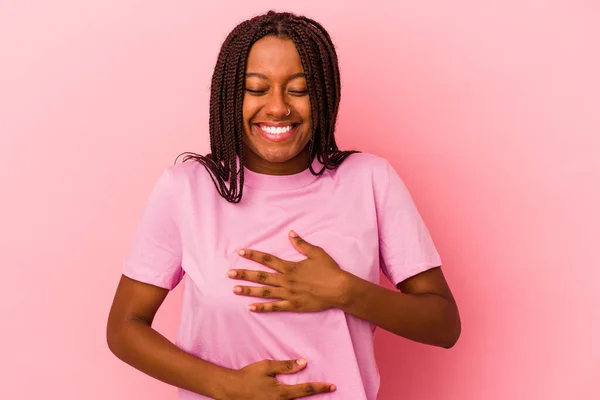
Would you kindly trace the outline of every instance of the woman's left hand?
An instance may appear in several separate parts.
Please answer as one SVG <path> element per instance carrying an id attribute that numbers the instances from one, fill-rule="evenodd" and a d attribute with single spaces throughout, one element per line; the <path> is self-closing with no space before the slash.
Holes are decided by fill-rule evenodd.
<path id="1" fill-rule="evenodd" d="M 322 248 L 309 244 L 292 231 L 289 236 L 293 246 L 308 258 L 298 262 L 286 261 L 267 253 L 249 249 L 240 250 L 239 255 L 273 269 L 276 273 L 260 271 L 237 269 L 230 270 L 227 275 L 233 279 L 258 283 L 266 286 L 243 286 L 239 285 L 234 287 L 234 294 L 265 299 L 278 299 L 274 301 L 251 304 L 249 310 L 257 312 L 279 312 L 283 311 L 302 312 L 318 312 L 339 306 L 344 300 L 350 274 L 340 268 L 333 258 L 326 253 Z"/>

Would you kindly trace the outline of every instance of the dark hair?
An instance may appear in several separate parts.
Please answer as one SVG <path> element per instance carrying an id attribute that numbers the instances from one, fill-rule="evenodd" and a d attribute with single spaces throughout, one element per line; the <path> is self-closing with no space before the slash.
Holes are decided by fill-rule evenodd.
<path id="1" fill-rule="evenodd" d="M 359 151 L 340 151 L 335 141 L 334 133 L 340 99 L 340 76 L 336 51 L 328 33 L 319 23 L 306 17 L 288 13 L 278 13 L 270 10 L 268 13 L 246 20 L 233 29 L 222 45 L 213 74 L 211 86 L 209 131 L 211 152 L 205 156 L 187 152 L 180 155 L 185 155 L 183 161 L 194 160 L 202 164 L 209 172 L 219 194 L 229 202 L 238 203 L 242 197 L 244 178 L 244 170 L 242 140 L 243 130 L 243 105 L 247 57 L 252 45 L 263 37 L 271 35 L 291 39 L 294 43 L 299 54 L 306 77 L 311 108 L 312 120 L 312 137 L 309 143 L 309 169 L 315 175 L 321 175 L 325 169 L 335 169 L 351 154 Z M 313 170 L 312 163 L 315 157 L 325 166 L 318 172 Z M 230 182 L 229 188 L 224 183 Z"/>

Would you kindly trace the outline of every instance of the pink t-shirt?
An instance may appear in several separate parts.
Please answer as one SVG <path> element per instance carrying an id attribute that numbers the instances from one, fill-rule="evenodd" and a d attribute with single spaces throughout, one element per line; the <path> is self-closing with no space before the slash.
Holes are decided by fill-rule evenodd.
<path id="1" fill-rule="evenodd" d="M 295 175 L 275 176 L 258 174 L 246 169 L 243 197 L 239 204 L 231 204 L 219 196 L 208 173 L 200 163 L 189 161 L 166 168 L 152 191 L 130 254 L 124 264 L 123 273 L 133 279 L 172 290 L 181 280 L 185 281 L 182 315 L 176 344 L 184 350 L 212 363 L 235 370 L 264 359 L 283 360 L 305 357 L 308 361 L 307 368 L 295 374 L 277 376 L 282 383 L 291 384 L 316 381 L 330 382 L 337 386 L 336 392 L 317 396 L 324 400 L 376 400 L 380 380 L 373 349 L 374 325 L 336 309 L 315 313 L 252 313 L 247 306 L 262 299 L 234 295 L 232 287 L 242 282 L 229 279 L 226 272 L 233 267 L 274 272 L 236 254 L 241 247 L 267 252 L 283 259 L 298 261 L 306 258 L 294 249 L 288 238 L 291 228 L 310 243 L 320 246 L 345 270 L 374 283 L 379 283 L 380 269 L 395 284 L 423 271 L 441 265 L 440 257 L 407 189 L 387 160 L 371 154 L 358 153 L 350 156 L 335 170 L 326 170 L 322 176 L 313 176 L 309 169 Z M 180 400 L 198 400 L 207 398 L 181 389 Z M 319 171 L 322 164 L 314 160 L 315 171 Z"/>

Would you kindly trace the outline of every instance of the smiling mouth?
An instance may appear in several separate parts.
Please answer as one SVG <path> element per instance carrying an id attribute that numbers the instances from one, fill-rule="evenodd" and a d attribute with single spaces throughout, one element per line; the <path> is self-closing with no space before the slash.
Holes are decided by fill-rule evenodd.
<path id="1" fill-rule="evenodd" d="M 258 128 L 268 134 L 274 135 L 283 134 L 288 132 L 295 128 L 298 124 L 292 124 L 276 126 L 264 124 L 255 124 Z"/>
<path id="2" fill-rule="evenodd" d="M 301 124 L 295 123 L 290 123 L 283 125 L 274 125 L 258 123 L 254 125 L 263 138 L 270 142 L 281 142 L 286 140 L 293 136 L 297 132 L 297 127 Z"/>

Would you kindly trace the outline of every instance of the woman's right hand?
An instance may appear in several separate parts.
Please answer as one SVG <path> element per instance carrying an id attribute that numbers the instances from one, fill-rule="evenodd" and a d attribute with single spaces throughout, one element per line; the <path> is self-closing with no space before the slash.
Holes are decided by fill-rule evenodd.
<path id="1" fill-rule="evenodd" d="M 233 372 L 234 381 L 231 382 L 225 390 L 225 395 L 221 400 L 284 400 L 300 398 L 335 391 L 335 385 L 321 382 L 315 382 L 290 385 L 283 384 L 276 379 L 276 375 L 281 374 L 293 374 L 305 368 L 306 364 L 306 359 L 281 361 L 265 360 L 254 363 Z"/>

